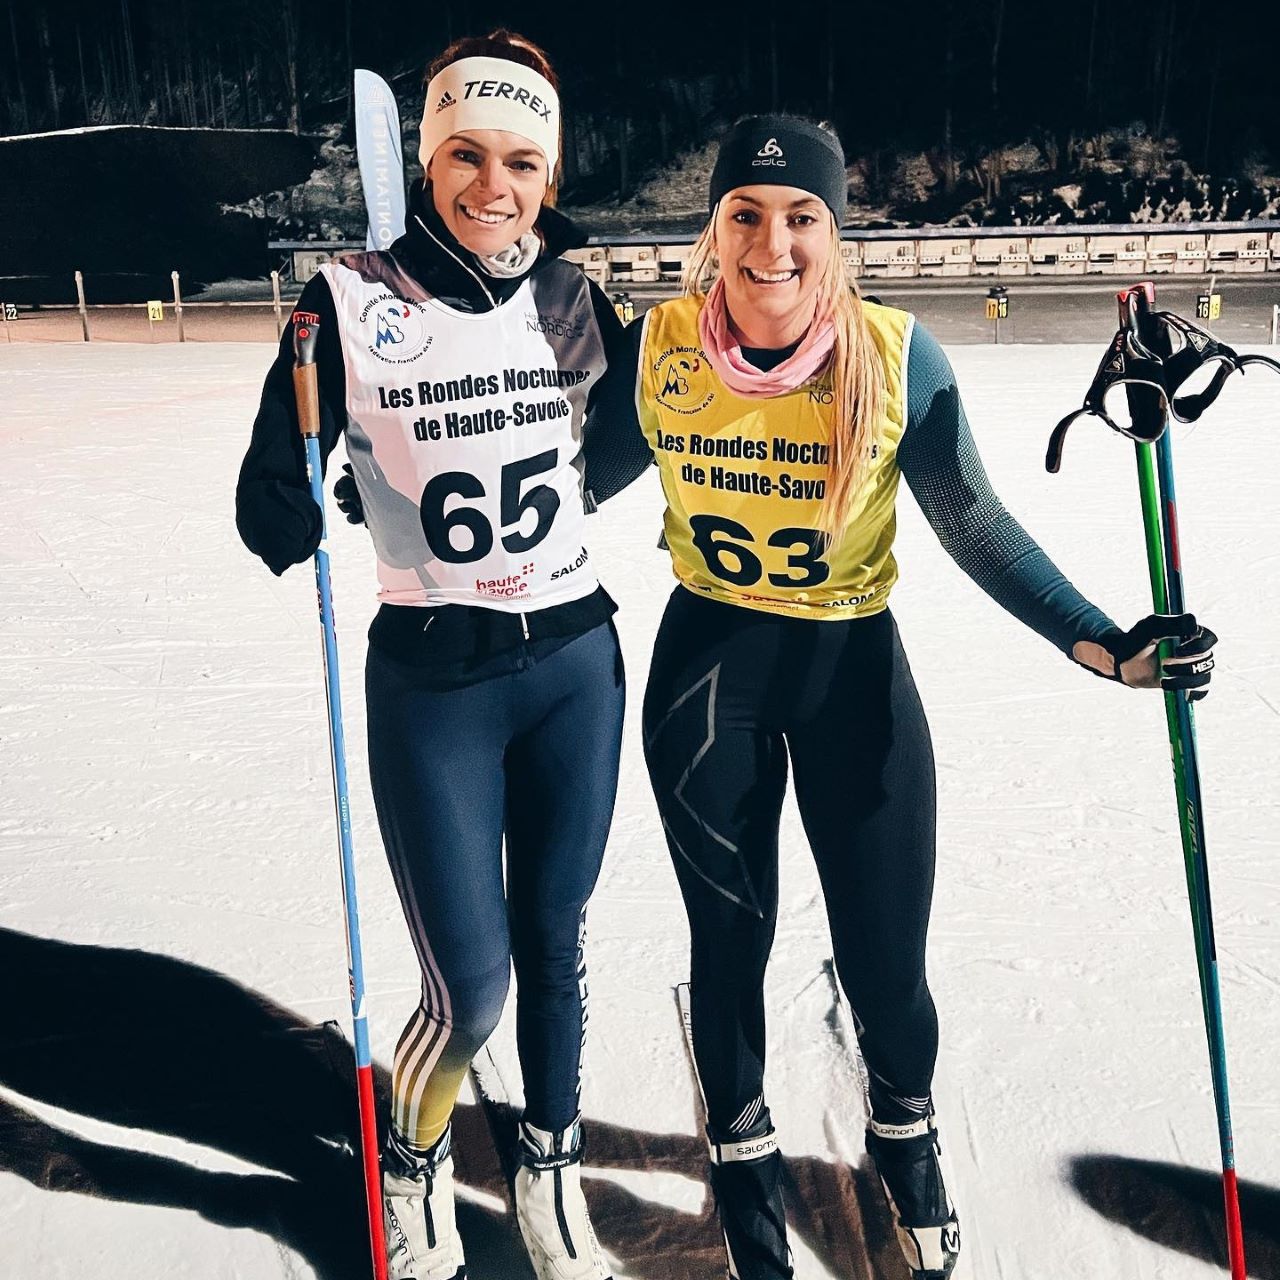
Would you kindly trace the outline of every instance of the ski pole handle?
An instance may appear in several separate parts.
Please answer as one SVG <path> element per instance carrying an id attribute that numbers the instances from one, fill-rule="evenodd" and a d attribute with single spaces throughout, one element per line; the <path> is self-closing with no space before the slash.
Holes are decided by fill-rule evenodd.
<path id="1" fill-rule="evenodd" d="M 312 313 L 294 312 L 294 340 L 295 362 L 293 377 L 300 431 L 304 437 L 318 437 L 320 428 L 319 397 L 315 362 L 319 316 Z"/>

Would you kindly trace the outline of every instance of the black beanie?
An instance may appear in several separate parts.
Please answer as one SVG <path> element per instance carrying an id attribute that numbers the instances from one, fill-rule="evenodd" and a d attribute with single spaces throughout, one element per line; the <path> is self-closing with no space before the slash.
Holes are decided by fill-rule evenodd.
<path id="1" fill-rule="evenodd" d="M 709 202 L 712 213 L 723 196 L 736 188 L 759 184 L 788 186 L 807 191 L 821 199 L 831 211 L 839 228 L 846 212 L 847 192 L 844 153 L 837 136 L 804 119 L 782 115 L 763 115 L 744 118 L 735 124 L 722 141 L 711 177 Z"/>

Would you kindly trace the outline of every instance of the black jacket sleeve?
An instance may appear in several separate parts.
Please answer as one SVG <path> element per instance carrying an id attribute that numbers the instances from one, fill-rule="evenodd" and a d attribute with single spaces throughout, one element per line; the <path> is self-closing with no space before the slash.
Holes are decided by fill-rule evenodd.
<path id="1" fill-rule="evenodd" d="M 267 375 L 247 452 L 243 460 L 236 489 L 236 525 L 243 543 L 276 574 L 311 557 L 320 543 L 323 516 L 312 498 L 306 475 L 305 447 L 299 430 L 293 385 L 293 329 L 300 312 L 319 316 L 316 359 L 319 391 L 321 427 L 319 440 L 322 461 L 331 453 L 345 424 L 345 369 L 332 294 L 324 277 L 317 275 L 307 284 L 284 331 L 276 358 Z"/>
<path id="2" fill-rule="evenodd" d="M 592 389 L 584 431 L 585 488 L 589 511 L 631 484 L 654 460 L 637 415 L 635 396 L 643 334 L 644 319 L 639 317 L 623 330 L 610 303 L 593 283 L 592 298 L 605 342 L 608 366 L 604 378 Z M 608 320 L 601 315 L 601 307 L 609 310 Z"/>

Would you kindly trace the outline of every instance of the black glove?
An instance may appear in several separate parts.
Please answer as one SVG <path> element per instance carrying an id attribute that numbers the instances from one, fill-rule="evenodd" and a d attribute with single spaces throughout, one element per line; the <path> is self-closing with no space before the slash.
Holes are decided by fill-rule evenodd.
<path id="1" fill-rule="evenodd" d="M 1167 639 L 1179 641 L 1170 655 L 1158 664 L 1158 685 L 1165 690 L 1193 690 L 1189 696 L 1194 701 L 1206 696 L 1214 664 L 1213 648 L 1219 638 L 1209 629 L 1199 625 L 1194 615 L 1186 613 L 1175 615 L 1150 614 L 1124 633 L 1114 633 L 1099 642 L 1115 661 L 1115 669 L 1109 678 L 1137 687 L 1154 686 L 1156 679 L 1143 679 L 1144 671 L 1131 668 L 1127 678 L 1122 666 L 1134 659 L 1152 658 L 1152 676 L 1156 675 L 1154 655 L 1160 642 Z"/>
<path id="2" fill-rule="evenodd" d="M 271 480 L 263 482 L 242 484 L 237 488 L 237 527 L 246 546 L 263 560 L 275 575 L 282 575 L 289 566 L 311 559 L 321 542 L 323 525 L 322 514 L 308 487 Z"/>
<path id="3" fill-rule="evenodd" d="M 365 523 L 364 509 L 350 463 L 344 463 L 342 469 L 345 474 L 340 476 L 334 484 L 333 493 L 339 509 L 345 516 L 348 522 L 357 525 Z"/>

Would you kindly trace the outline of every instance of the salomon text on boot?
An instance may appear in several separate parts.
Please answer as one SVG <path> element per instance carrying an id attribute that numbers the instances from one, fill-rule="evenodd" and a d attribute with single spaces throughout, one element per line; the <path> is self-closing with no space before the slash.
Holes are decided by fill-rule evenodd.
<path id="1" fill-rule="evenodd" d="M 383 1157 L 383 1198 L 389 1280 L 467 1280 L 461 1239 L 456 1228 L 450 1126 L 429 1151 L 417 1152 L 391 1134 Z"/>
<path id="2" fill-rule="evenodd" d="M 514 1188 L 518 1226 L 538 1280 L 611 1280 L 611 1271 L 602 1254 L 589 1217 L 581 1185 L 583 1145 L 580 1117 L 564 1130 L 552 1132 L 521 1122 L 519 1126 L 519 1161 Z"/>
<path id="3" fill-rule="evenodd" d="M 955 1267 L 960 1248 L 960 1233 L 957 1215 L 946 1191 L 940 1164 L 940 1146 L 931 1113 L 910 1124 L 893 1125 L 871 1121 L 866 1134 L 867 1149 L 875 1165 L 892 1214 L 898 1239 L 914 1280 L 945 1280 Z"/>
<path id="4" fill-rule="evenodd" d="M 746 1132 L 740 1135 L 707 1128 L 711 1163 L 710 1178 L 727 1252 L 727 1274 L 730 1280 L 790 1280 L 794 1275 L 787 1238 L 781 1187 L 782 1160 L 767 1107 Z"/>

